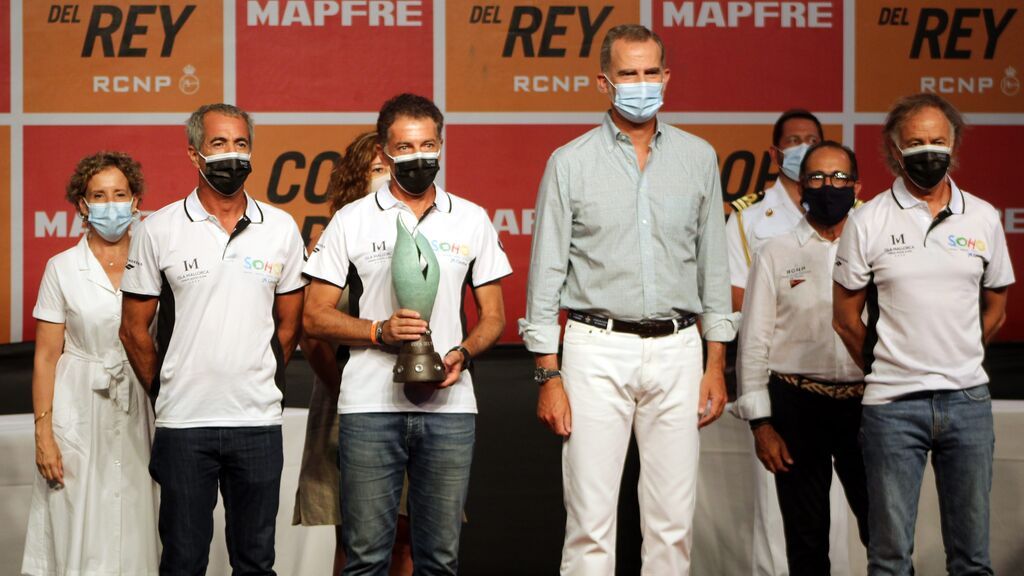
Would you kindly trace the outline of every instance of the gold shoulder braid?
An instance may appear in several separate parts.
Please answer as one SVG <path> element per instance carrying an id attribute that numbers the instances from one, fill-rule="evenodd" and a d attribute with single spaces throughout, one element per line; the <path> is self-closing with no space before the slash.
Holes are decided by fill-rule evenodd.
<path id="1" fill-rule="evenodd" d="M 752 259 L 747 241 L 741 211 L 763 200 L 765 193 L 764 191 L 756 191 L 748 194 L 730 203 L 731 206 L 737 220 L 739 234 L 745 257 L 748 267 L 751 263 Z"/>
<path id="2" fill-rule="evenodd" d="M 765 196 L 765 191 L 756 191 L 748 194 L 738 199 L 731 202 L 730 205 L 734 211 L 741 211 L 761 201 Z"/>

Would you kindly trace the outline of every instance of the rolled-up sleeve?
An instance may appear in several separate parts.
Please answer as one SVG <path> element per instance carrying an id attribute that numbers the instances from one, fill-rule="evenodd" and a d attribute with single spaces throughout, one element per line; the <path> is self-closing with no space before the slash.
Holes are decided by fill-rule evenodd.
<path id="1" fill-rule="evenodd" d="M 707 162 L 704 185 L 707 192 L 698 217 L 697 259 L 697 279 L 702 309 L 701 322 L 703 338 L 709 341 L 728 342 L 735 338 L 738 325 L 738 315 L 732 312 L 730 283 L 725 231 L 725 221 L 720 180 L 715 155 L 711 154 Z"/>
<path id="2" fill-rule="evenodd" d="M 737 400 L 733 411 L 740 417 L 747 420 L 769 417 L 771 413 L 771 404 L 768 391 L 769 370 L 768 365 L 770 346 L 775 326 L 777 301 L 771 261 L 761 254 L 755 255 L 743 301 L 744 323 L 739 339 L 739 354 L 737 360 Z"/>
<path id="3" fill-rule="evenodd" d="M 571 238 L 572 213 L 565 170 L 560 164 L 557 153 L 550 158 L 540 185 L 536 202 L 535 225 L 532 243 L 527 296 L 526 317 L 519 320 L 519 332 L 528 350 L 540 354 L 557 353 L 560 333 L 559 318 L 560 296 L 564 286 L 567 273 Z"/>

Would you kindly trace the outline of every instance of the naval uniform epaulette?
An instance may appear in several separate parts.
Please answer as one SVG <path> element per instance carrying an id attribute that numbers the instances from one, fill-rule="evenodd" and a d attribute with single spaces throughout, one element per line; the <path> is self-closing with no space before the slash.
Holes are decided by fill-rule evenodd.
<path id="1" fill-rule="evenodd" d="M 745 228 L 741 212 L 745 209 L 763 200 L 766 194 L 764 190 L 750 193 L 730 203 L 731 206 L 737 220 L 738 230 L 746 262 L 749 267 L 753 258 L 747 241 Z"/>
<path id="2" fill-rule="evenodd" d="M 733 211 L 741 211 L 763 200 L 766 192 L 762 191 L 753 192 L 731 202 L 730 205 Z"/>

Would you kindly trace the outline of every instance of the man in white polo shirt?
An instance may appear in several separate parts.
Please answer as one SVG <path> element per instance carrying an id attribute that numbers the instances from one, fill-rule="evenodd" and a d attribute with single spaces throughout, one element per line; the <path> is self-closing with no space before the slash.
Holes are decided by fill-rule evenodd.
<path id="1" fill-rule="evenodd" d="M 303 323 L 309 336 L 350 345 L 351 355 L 343 370 L 339 399 L 339 460 L 341 469 L 343 542 L 347 558 L 343 574 L 387 574 L 405 472 L 409 478 L 409 505 L 414 568 L 417 574 L 456 574 L 463 507 L 466 498 L 475 433 L 476 404 L 471 373 L 463 371 L 470 360 L 494 344 L 505 326 L 500 280 L 512 271 L 484 208 L 446 192 L 433 183 L 439 164 L 443 118 L 434 103 L 418 95 L 401 94 L 384 103 L 377 122 L 378 144 L 391 168 L 392 180 L 372 194 L 350 204 L 334 215 L 303 271 L 312 278 Z M 440 268 L 440 278 L 429 326 L 435 348 L 442 352 L 447 378 L 439 384 L 400 384 L 393 381 L 396 345 L 418 339 L 428 328 L 416 312 L 398 308 L 392 283 L 391 262 L 399 219 L 430 242 Z M 469 332 L 463 318 L 463 300 L 467 283 L 473 290 L 479 319 Z M 335 309 L 345 286 L 352 286 L 348 313 Z"/>
<path id="2" fill-rule="evenodd" d="M 234 574 L 273 575 L 274 548 L 283 454 L 281 430 L 284 367 L 298 341 L 305 281 L 301 275 L 304 251 L 300 233 L 290 214 L 251 199 L 242 188 L 250 169 L 253 123 L 247 112 L 228 104 L 211 104 L 198 108 L 187 121 L 188 155 L 198 173 L 198 187 L 184 199 L 160 209 L 135 228 L 122 286 L 124 293 L 121 338 L 134 370 L 156 398 L 156 428 L 149 471 L 161 487 L 159 530 L 162 543 L 161 574 L 204 574 L 207 566 L 218 484 L 225 504 L 227 548 Z M 157 349 L 147 333 L 159 305 Z"/>
<path id="3" fill-rule="evenodd" d="M 938 490 L 942 533 L 949 574 L 993 574 L 989 554 L 989 494 L 991 486 L 994 433 L 987 374 L 982 366 L 985 345 L 1004 323 L 1008 286 L 1015 281 L 999 216 L 994 206 L 959 188 L 946 172 L 955 165 L 964 123 L 958 111 L 940 96 L 924 93 L 900 99 L 888 114 L 883 132 L 887 162 L 897 178 L 892 186 L 852 214 L 842 235 L 834 270 L 834 327 L 853 357 L 866 373 L 861 432 L 869 499 L 869 574 L 911 574 L 918 501 L 924 468 L 930 451 Z M 860 318 L 866 303 L 869 311 L 868 326 Z"/>

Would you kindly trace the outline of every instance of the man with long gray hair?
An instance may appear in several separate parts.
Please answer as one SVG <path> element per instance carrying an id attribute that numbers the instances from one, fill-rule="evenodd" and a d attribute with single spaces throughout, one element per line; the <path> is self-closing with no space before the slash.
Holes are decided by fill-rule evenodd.
<path id="1" fill-rule="evenodd" d="M 893 185 L 851 215 L 842 234 L 834 270 L 834 326 L 852 356 L 867 376 L 860 431 L 869 499 L 869 575 L 913 575 L 914 530 L 924 468 L 930 451 L 940 504 L 941 528 L 950 575 L 992 575 L 989 551 L 989 495 L 991 487 L 994 444 L 993 415 L 987 375 L 983 367 L 984 348 L 1005 321 L 1008 286 L 1015 280 L 998 211 L 991 204 L 959 188 L 949 174 L 961 147 L 964 123 L 957 109 L 936 94 L 924 93 L 900 99 L 888 113 L 883 133 L 886 159 L 896 178 Z M 869 321 L 865 325 L 861 315 L 867 304 Z"/>

